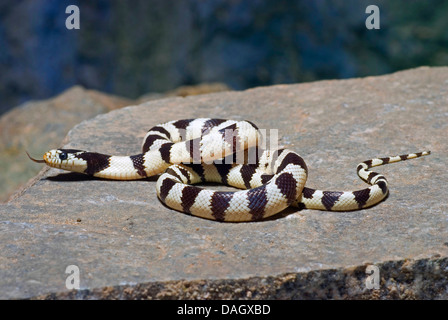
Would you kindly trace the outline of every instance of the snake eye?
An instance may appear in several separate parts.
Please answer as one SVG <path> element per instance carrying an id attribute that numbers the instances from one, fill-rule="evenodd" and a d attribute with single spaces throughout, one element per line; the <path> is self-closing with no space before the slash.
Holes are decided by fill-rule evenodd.
<path id="1" fill-rule="evenodd" d="M 67 153 L 63 152 L 62 151 L 59 155 L 59 159 L 62 160 L 66 160 L 68 156 L 67 157 Z"/>

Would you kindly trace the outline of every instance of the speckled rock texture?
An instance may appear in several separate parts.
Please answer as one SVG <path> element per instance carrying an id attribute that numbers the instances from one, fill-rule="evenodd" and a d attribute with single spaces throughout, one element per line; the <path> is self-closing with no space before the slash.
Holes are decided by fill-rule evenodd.
<path id="1" fill-rule="evenodd" d="M 144 133 L 153 125 L 174 119 L 204 117 L 247 119 L 266 129 L 279 129 L 280 144 L 296 150 L 305 160 L 309 169 L 308 186 L 330 190 L 354 190 L 366 186 L 356 175 L 356 164 L 368 158 L 428 150 L 433 151 L 430 156 L 381 167 L 376 170 L 386 176 L 390 184 L 390 196 L 376 207 L 355 212 L 324 212 L 289 208 L 271 219 L 252 223 L 222 223 L 201 219 L 165 208 L 157 198 L 155 188 L 156 177 L 138 181 L 107 181 L 53 169 L 43 170 L 21 194 L 0 208 L 0 299 L 34 298 L 41 299 L 205 299 L 209 298 L 246 299 L 448 299 L 448 204 L 447 200 L 448 68 L 430 68 L 424 67 L 378 77 L 262 87 L 240 92 L 224 92 L 192 97 L 157 100 L 111 112 L 80 123 L 68 133 L 66 146 L 119 155 L 138 154 Z M 80 289 L 66 289 L 66 270 L 68 265 L 77 265 L 80 273 Z M 371 278 L 366 271 L 369 265 L 377 266 L 378 287 L 370 289 L 366 284 Z"/>

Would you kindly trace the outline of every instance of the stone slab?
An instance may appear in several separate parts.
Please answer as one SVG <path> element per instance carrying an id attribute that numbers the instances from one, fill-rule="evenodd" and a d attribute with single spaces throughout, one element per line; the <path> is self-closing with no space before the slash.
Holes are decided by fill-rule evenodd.
<path id="1" fill-rule="evenodd" d="M 310 173 L 307 186 L 330 190 L 351 190 L 365 187 L 355 170 L 358 163 L 373 157 L 431 150 L 431 156 L 377 168 L 389 179 L 391 195 L 376 207 L 356 212 L 329 212 L 289 209 L 266 221 L 251 223 L 221 223 L 198 218 L 177 212 L 163 206 L 156 196 L 154 178 L 138 181 L 106 181 L 52 169 L 45 170 L 17 197 L 0 207 L 0 299 L 36 298 L 71 299 L 99 298 L 140 299 L 184 298 L 189 299 L 224 298 L 230 299 L 373 298 L 448 298 L 448 205 L 447 201 L 448 69 L 423 67 L 383 76 L 255 88 L 240 92 L 226 92 L 190 97 L 158 100 L 110 112 L 81 123 L 68 133 L 66 146 L 119 155 L 138 153 L 144 133 L 153 125 L 174 119 L 204 117 L 249 119 L 262 128 L 279 130 L 280 143 L 299 152 L 307 163 Z M 70 265 L 79 266 L 81 290 L 67 290 L 65 269 Z M 375 264 L 380 271 L 380 287 L 376 290 L 366 288 L 366 265 Z"/>

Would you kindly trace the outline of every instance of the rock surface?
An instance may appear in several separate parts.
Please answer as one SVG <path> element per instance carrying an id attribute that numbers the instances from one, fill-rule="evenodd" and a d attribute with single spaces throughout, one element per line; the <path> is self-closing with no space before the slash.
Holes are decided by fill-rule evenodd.
<path id="1" fill-rule="evenodd" d="M 327 189 L 347 190 L 365 187 L 356 175 L 355 168 L 359 162 L 373 157 L 432 150 L 431 156 L 378 168 L 390 181 L 390 196 L 376 207 L 356 212 L 338 213 L 289 209 L 274 218 L 255 223 L 218 223 L 175 212 L 163 206 L 156 197 L 155 178 L 128 182 L 106 181 L 51 169 L 43 170 L 30 186 L 12 201 L 0 206 L 0 298 L 50 298 L 191 299 L 224 298 L 232 299 L 371 298 L 385 299 L 448 298 L 448 205 L 446 200 L 448 119 L 448 68 L 429 68 L 424 67 L 379 77 L 263 87 L 240 92 L 225 92 L 192 97 L 157 100 L 100 115 L 73 128 L 66 137 L 67 146 L 118 155 L 138 153 L 145 131 L 155 124 L 179 118 L 213 117 L 251 120 L 261 128 L 279 129 L 280 143 L 297 151 L 304 157 L 310 172 L 307 186 Z M 65 269 L 70 265 L 79 266 L 81 290 L 67 290 Z M 380 289 L 367 289 L 366 267 L 371 264 L 378 266 Z"/>

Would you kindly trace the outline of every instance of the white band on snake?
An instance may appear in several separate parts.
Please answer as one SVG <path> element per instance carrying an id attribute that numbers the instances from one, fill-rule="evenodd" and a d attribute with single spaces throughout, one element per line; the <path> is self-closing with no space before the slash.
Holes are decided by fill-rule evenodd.
<path id="1" fill-rule="evenodd" d="M 160 200 L 170 208 L 204 218 L 222 221 L 255 221 L 274 215 L 291 205 L 301 208 L 334 211 L 343 211 L 356 210 L 372 206 L 383 200 L 388 195 L 388 184 L 384 175 L 368 170 L 373 167 L 428 155 L 429 151 L 397 156 L 367 160 L 358 165 L 357 172 L 360 178 L 372 186 L 356 191 L 322 191 L 305 187 L 307 176 L 307 167 L 303 159 L 295 152 L 287 149 L 263 150 L 258 147 L 262 137 L 257 127 L 252 122 L 218 119 L 200 118 L 172 121 L 158 125 L 149 130 L 144 139 L 141 153 L 133 156 L 113 156 L 79 150 L 65 149 L 51 150 L 44 154 L 43 160 L 32 160 L 60 169 L 82 173 L 106 179 L 123 180 L 139 179 L 161 174 L 156 183 L 157 194 Z M 213 191 L 192 185 L 205 182 L 216 182 L 242 189 L 234 192 Z"/>

